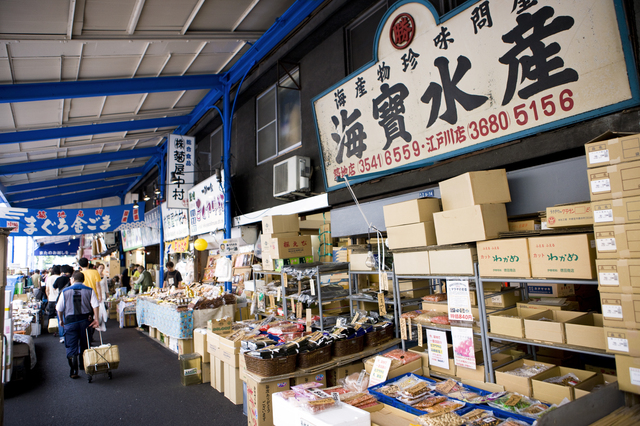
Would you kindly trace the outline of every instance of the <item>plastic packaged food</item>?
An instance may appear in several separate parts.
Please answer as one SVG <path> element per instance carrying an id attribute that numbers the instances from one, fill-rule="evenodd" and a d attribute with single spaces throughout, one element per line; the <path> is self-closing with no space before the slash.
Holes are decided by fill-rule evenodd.
<path id="1" fill-rule="evenodd" d="M 379 392 L 387 396 L 395 398 L 401 390 L 398 386 L 394 384 L 390 384 L 379 388 L 378 391 Z"/>
<path id="2" fill-rule="evenodd" d="M 506 420 L 499 424 L 499 426 L 529 426 L 528 423 L 514 419 L 510 418 Z"/>
<path id="3" fill-rule="evenodd" d="M 348 376 L 344 380 L 344 387 L 350 390 L 358 392 L 363 392 L 368 388 L 369 384 L 369 374 L 365 371 L 367 370 L 363 370 L 358 373 L 354 373 Z"/>
<path id="4" fill-rule="evenodd" d="M 337 404 L 333 398 L 329 397 L 330 398 L 326 398 L 318 399 L 313 401 L 309 401 L 302 406 L 308 411 L 315 414 L 326 410 L 335 407 Z"/>
<path id="5" fill-rule="evenodd" d="M 448 316 L 449 315 L 443 314 L 442 315 L 431 317 L 431 323 L 435 324 L 450 325 L 450 324 Z"/>
<path id="6" fill-rule="evenodd" d="M 413 405 L 414 408 L 424 411 L 428 408 L 432 406 L 446 401 L 448 397 L 442 396 L 432 396 L 426 398 L 419 402 Z"/>
<path id="7" fill-rule="evenodd" d="M 401 318 L 410 318 L 412 319 L 417 317 L 424 312 L 421 310 L 413 310 L 415 311 L 406 312 L 401 314 Z"/>
<path id="8" fill-rule="evenodd" d="M 466 422 L 460 416 L 454 413 L 448 412 L 450 413 L 445 413 L 438 416 L 433 416 L 428 414 L 421 416 L 416 419 L 418 423 L 422 426 L 461 426 Z"/>
<path id="9" fill-rule="evenodd" d="M 435 294 L 429 295 L 422 297 L 422 300 L 430 302 L 438 302 L 447 300 L 447 294 L 445 293 L 438 293 L 440 294 Z"/>
<path id="10" fill-rule="evenodd" d="M 502 424 L 502 420 L 492 415 L 491 415 L 484 417 L 471 422 L 472 423 L 468 423 L 467 422 L 468 426 L 498 426 L 501 422 Z"/>
<path id="11" fill-rule="evenodd" d="M 523 377 L 529 378 L 542 372 L 548 370 L 551 366 L 540 364 L 535 364 L 533 365 L 524 365 L 518 368 L 509 371 L 505 371 L 504 373 L 518 376 Z"/>
<path id="12" fill-rule="evenodd" d="M 576 375 L 572 373 L 568 373 L 568 374 L 561 376 L 552 377 L 544 380 L 544 382 L 552 383 L 557 384 L 564 386 L 574 386 L 578 385 L 581 381 Z"/>
<path id="13" fill-rule="evenodd" d="M 470 394 L 463 393 L 461 398 L 457 398 L 470 403 L 476 404 L 480 404 L 487 403 L 502 397 L 502 396 L 506 395 L 506 392 L 498 392 L 486 395 L 479 395 L 473 392 L 469 393 Z"/>
<path id="14" fill-rule="evenodd" d="M 417 376 L 413 374 L 402 377 L 392 384 L 397 385 L 400 390 L 400 391 L 413 386 L 421 382 L 425 382 L 424 380 Z"/>
<path id="15" fill-rule="evenodd" d="M 421 358 L 419 354 L 412 352 L 404 351 L 400 349 L 395 349 L 384 354 L 385 357 L 402 361 L 403 364 L 407 364 Z"/>
<path id="16" fill-rule="evenodd" d="M 377 400 L 374 396 L 367 393 L 361 392 L 354 392 L 340 395 L 340 401 L 352 406 L 357 407 L 362 407 L 362 406 L 377 402 Z"/>
<path id="17" fill-rule="evenodd" d="M 448 400 L 441 403 L 429 407 L 424 410 L 433 415 L 436 415 L 450 412 L 455 411 L 464 407 L 466 403 L 452 400 Z"/>
<path id="18" fill-rule="evenodd" d="M 436 391 L 443 394 L 447 395 L 451 393 L 457 392 L 463 389 L 462 385 L 452 379 L 447 380 L 442 382 L 437 383 L 435 386 Z"/>
<path id="19" fill-rule="evenodd" d="M 529 398 L 525 396 L 515 393 L 510 392 L 502 397 L 488 403 L 489 406 L 510 412 L 519 413 L 519 410 L 523 410 L 531 406 L 534 402 Z"/>
<path id="20" fill-rule="evenodd" d="M 314 382 L 306 382 L 308 383 L 304 383 L 297 385 L 291 387 L 291 390 L 297 393 L 304 392 L 309 389 L 313 389 L 320 388 L 324 386 L 322 383 Z"/>

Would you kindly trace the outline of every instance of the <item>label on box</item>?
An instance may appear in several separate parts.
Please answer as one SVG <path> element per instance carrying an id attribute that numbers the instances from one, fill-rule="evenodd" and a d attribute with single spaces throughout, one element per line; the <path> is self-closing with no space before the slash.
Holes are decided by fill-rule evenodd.
<path id="1" fill-rule="evenodd" d="M 379 278 L 380 286 L 381 290 L 385 290 L 388 291 L 389 289 L 388 280 L 388 276 L 386 272 L 383 272 L 378 275 L 380 275 Z"/>
<path id="2" fill-rule="evenodd" d="M 590 164 L 596 164 L 608 162 L 610 161 L 609 157 L 609 153 L 608 149 L 604 150 L 600 150 L 591 152 L 589 152 L 589 160 Z"/>
<path id="3" fill-rule="evenodd" d="M 606 178 L 608 179 L 602 179 L 591 181 L 591 192 L 593 193 L 606 192 L 611 190 L 610 179 Z"/>
<path id="4" fill-rule="evenodd" d="M 617 249 L 615 238 L 607 238 L 603 239 L 596 239 L 598 251 L 616 251 Z"/>
<path id="5" fill-rule="evenodd" d="M 614 272 L 606 273 L 603 272 L 599 273 L 599 281 L 600 285 L 609 285 L 618 286 L 619 284 L 619 280 L 618 273 L 612 273 Z"/>
<path id="6" fill-rule="evenodd" d="M 607 209 L 603 210 L 596 210 L 593 212 L 594 216 L 594 222 L 596 223 L 600 223 L 613 222 L 613 213 L 612 209 Z"/>
<path id="7" fill-rule="evenodd" d="M 623 306 L 617 305 L 602 305 L 602 308 L 603 316 L 607 318 L 614 318 L 621 319 L 623 318 L 622 307 Z"/>
<path id="8" fill-rule="evenodd" d="M 198 369 L 196 368 L 191 368 L 189 369 L 185 369 L 184 372 L 184 376 L 198 375 Z"/>
<path id="9" fill-rule="evenodd" d="M 499 295 L 491 298 L 491 302 L 494 304 L 500 304 L 502 300 L 502 296 L 500 295 Z"/>
<path id="10" fill-rule="evenodd" d="M 640 386 L 640 369 L 632 367 L 629 368 L 630 376 L 630 383 L 636 386 Z"/>
<path id="11" fill-rule="evenodd" d="M 614 351 L 629 352 L 628 340 L 623 338 L 607 337 L 608 343 L 608 349 Z"/>

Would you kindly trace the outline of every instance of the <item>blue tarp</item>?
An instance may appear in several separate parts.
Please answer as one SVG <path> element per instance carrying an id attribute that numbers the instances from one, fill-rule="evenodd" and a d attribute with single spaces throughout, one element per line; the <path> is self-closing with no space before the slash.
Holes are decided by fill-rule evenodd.
<path id="1" fill-rule="evenodd" d="M 64 242 L 44 244 L 35 250 L 34 253 L 35 256 L 57 256 L 55 255 L 63 256 L 67 255 L 76 256 L 79 246 L 80 239 L 73 239 L 68 241 Z"/>

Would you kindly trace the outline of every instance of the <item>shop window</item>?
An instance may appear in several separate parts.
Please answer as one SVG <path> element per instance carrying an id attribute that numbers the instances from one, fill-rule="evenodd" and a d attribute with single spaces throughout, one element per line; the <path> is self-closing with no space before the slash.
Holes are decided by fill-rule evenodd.
<path id="1" fill-rule="evenodd" d="M 259 164 L 274 158 L 300 146 L 301 142 L 301 115 L 300 82 L 299 67 L 288 71 L 285 66 L 284 76 L 277 83 L 258 96 L 256 104 L 256 123 L 257 133 L 256 137 L 257 149 L 257 163 Z"/>
<path id="2" fill-rule="evenodd" d="M 387 10 L 387 0 L 383 0 L 378 2 L 355 20 L 354 22 L 347 27 L 346 35 L 348 64 L 349 69 L 347 73 L 352 73 L 373 59 L 373 45 L 377 29 L 379 24 Z"/>

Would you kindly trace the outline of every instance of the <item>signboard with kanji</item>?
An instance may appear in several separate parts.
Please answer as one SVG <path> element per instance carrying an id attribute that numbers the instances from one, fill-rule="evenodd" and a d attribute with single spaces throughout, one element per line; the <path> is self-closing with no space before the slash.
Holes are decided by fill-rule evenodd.
<path id="1" fill-rule="evenodd" d="M 64 235 L 77 235 L 118 231 L 144 226 L 144 209 L 136 209 L 133 204 L 125 205 L 108 207 L 76 209 L 37 209 L 15 208 L 0 208 L 0 227 L 12 228 L 11 236 L 41 236 Z"/>
<path id="2" fill-rule="evenodd" d="M 224 203 L 225 199 L 223 187 L 223 181 L 218 182 L 216 176 L 212 176 L 195 186 L 188 192 L 189 208 L 190 235 L 199 235 L 210 232 L 215 232 L 224 228 Z"/>
<path id="3" fill-rule="evenodd" d="M 163 231 L 164 241 L 166 242 L 187 236 L 189 235 L 189 225 L 187 213 L 187 210 L 179 209 L 172 209 L 168 207 L 168 202 L 161 204 L 161 212 L 163 224 Z"/>
<path id="4" fill-rule="evenodd" d="M 313 99 L 313 104 L 326 188 L 332 191 L 343 186 L 345 176 L 351 182 L 361 182 L 404 170 L 425 166 L 440 160 L 623 109 L 639 104 L 638 83 L 621 0 L 603 0 L 586 3 L 582 0 L 483 0 L 467 3 L 443 22 L 428 1 L 404 0 L 395 4 L 381 20 L 374 43 L 374 61 Z"/>
<path id="5" fill-rule="evenodd" d="M 188 209 L 188 191 L 192 188 L 194 180 L 195 150 L 195 138 L 186 136 L 170 134 L 169 137 L 167 153 L 167 169 L 166 198 L 169 208 L 178 209 Z"/>

